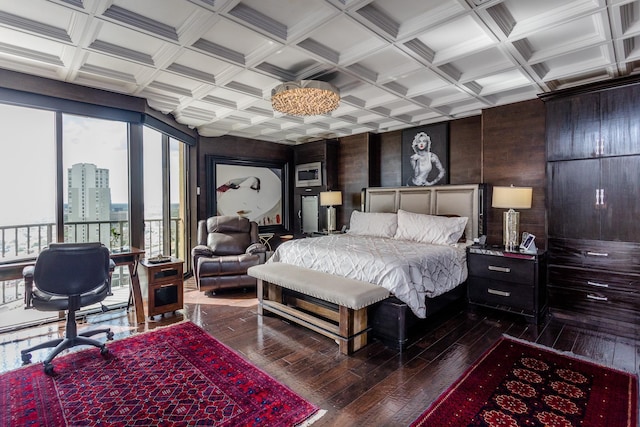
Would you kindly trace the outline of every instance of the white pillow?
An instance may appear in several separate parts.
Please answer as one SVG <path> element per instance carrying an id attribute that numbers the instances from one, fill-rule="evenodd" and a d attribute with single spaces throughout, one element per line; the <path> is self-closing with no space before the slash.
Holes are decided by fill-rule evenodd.
<path id="1" fill-rule="evenodd" d="M 376 213 L 362 212 L 355 210 L 352 213 L 350 220 L 350 227 L 348 233 L 355 235 L 392 238 L 396 234 L 397 224 L 397 215 L 394 213 Z"/>
<path id="2" fill-rule="evenodd" d="M 419 242 L 437 244 L 456 244 L 464 232 L 468 218 L 466 217 L 447 217 L 413 213 L 402 210 L 399 210 L 397 215 L 398 219 L 398 225 L 396 233 L 394 237 L 398 239 L 410 240 Z"/>

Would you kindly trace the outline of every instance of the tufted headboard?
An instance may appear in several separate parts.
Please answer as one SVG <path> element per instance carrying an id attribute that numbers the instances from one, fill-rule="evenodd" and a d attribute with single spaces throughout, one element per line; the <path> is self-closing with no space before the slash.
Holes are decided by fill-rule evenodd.
<path id="1" fill-rule="evenodd" d="M 434 215 L 456 215 L 469 218 L 465 232 L 466 237 L 470 240 L 486 233 L 486 208 L 487 192 L 485 184 L 463 184 L 461 185 L 446 185 L 419 187 L 370 187 L 363 190 L 364 195 L 362 209 L 366 212 L 396 212 L 400 209 L 411 212 Z"/>

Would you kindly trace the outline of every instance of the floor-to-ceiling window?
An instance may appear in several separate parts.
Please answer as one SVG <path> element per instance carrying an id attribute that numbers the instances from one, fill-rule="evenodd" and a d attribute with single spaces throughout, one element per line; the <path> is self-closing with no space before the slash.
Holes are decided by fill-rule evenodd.
<path id="1" fill-rule="evenodd" d="M 54 112 L 0 104 L 0 261 L 9 261 L 17 259 L 33 257 L 55 237 L 56 197 L 55 116 Z M 5 299 L 15 298 L 15 291 L 9 295 L 3 295 Z"/>
<path id="2" fill-rule="evenodd" d="M 126 123 L 64 114 L 62 123 L 63 135 L 62 156 L 64 215 L 64 240 L 68 242 L 80 242 L 99 241 L 111 249 L 118 249 L 129 244 L 128 196 L 129 180 L 127 161 L 128 157 L 128 135 Z"/>
<path id="3" fill-rule="evenodd" d="M 170 127 L 161 125 L 162 133 L 142 125 L 140 114 L 99 107 L 89 107 L 91 117 L 85 116 L 83 107 L 70 103 L 60 103 L 61 108 L 71 107 L 69 112 L 57 110 L 58 102 L 47 98 L 45 107 L 19 106 L 0 103 L 0 222 L 0 265 L 20 261 L 33 261 L 39 252 L 50 243 L 61 241 L 75 242 L 100 241 L 112 250 L 123 250 L 132 244 L 146 250 L 146 256 L 169 254 L 187 261 L 187 235 L 186 176 L 185 171 L 187 144 L 174 138 Z M 21 308 L 24 290 L 21 279 L 0 281 L 0 315 L 9 302 Z M 116 305 L 127 304 L 129 277 L 127 270 L 116 269 L 113 286 L 126 291 Z"/>
<path id="4" fill-rule="evenodd" d="M 145 248 L 147 256 L 170 255 L 185 260 L 185 219 L 186 209 L 185 186 L 185 144 L 167 135 L 149 127 L 145 127 L 143 134 L 144 202 L 145 234 Z"/>

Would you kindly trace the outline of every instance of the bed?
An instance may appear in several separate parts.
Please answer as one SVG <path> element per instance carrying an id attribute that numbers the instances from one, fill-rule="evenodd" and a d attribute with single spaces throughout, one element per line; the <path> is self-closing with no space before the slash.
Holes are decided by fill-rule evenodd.
<path id="1" fill-rule="evenodd" d="M 363 201 L 361 210 L 352 213 L 348 232 L 344 234 L 332 234 L 320 237 L 293 240 L 280 245 L 268 262 L 282 262 L 368 282 L 385 287 L 393 296 L 374 307 L 370 315 L 374 335 L 392 347 L 404 349 L 409 338 L 409 329 L 455 303 L 464 300 L 466 293 L 465 281 L 467 277 L 466 246 L 484 232 L 485 189 L 481 184 L 422 187 L 368 188 L 363 190 Z"/>

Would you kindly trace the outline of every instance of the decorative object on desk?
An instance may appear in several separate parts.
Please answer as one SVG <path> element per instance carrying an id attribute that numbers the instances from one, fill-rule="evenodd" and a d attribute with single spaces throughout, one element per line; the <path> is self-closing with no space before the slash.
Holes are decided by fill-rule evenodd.
<path id="1" fill-rule="evenodd" d="M 163 263 L 171 261 L 171 257 L 169 256 L 165 256 L 161 254 L 159 254 L 154 257 L 151 257 L 146 260 L 150 263 L 153 264 Z"/>
<path id="2" fill-rule="evenodd" d="M 519 213 L 513 209 L 530 209 L 532 202 L 532 187 L 514 187 L 513 185 L 509 187 L 499 186 L 493 187 L 492 208 L 499 208 L 508 209 L 503 215 L 503 243 L 506 250 L 511 251 L 517 250 L 519 234 Z"/>
<path id="3" fill-rule="evenodd" d="M 542 425 L 595 427 L 602 426 L 636 426 L 638 417 L 638 387 L 637 376 L 616 370 L 545 347 L 523 342 L 503 336 L 488 350 L 410 426 L 464 426 L 497 425 L 511 426 Z"/>
<path id="4" fill-rule="evenodd" d="M 520 251 L 526 253 L 533 254 L 537 253 L 537 248 L 535 244 L 535 238 L 536 236 L 527 232 L 522 232 L 522 242 L 520 246 Z"/>
<path id="5" fill-rule="evenodd" d="M 93 351 L 82 351 L 69 354 L 58 359 L 59 374 L 54 377 L 45 376 L 39 367 L 31 366 L 0 375 L 0 402 L 4 403 L 0 416 L 0 425 L 53 425 L 57 426 L 94 425 L 239 425 L 288 426 L 297 425 L 306 420 L 310 422 L 322 415 L 316 407 L 215 339 L 190 321 L 174 325 L 111 343 L 111 357 L 105 360 Z"/>
<path id="6" fill-rule="evenodd" d="M 336 211 L 335 206 L 339 206 L 342 205 L 342 193 L 339 191 L 329 191 L 325 192 L 320 192 L 320 206 L 327 206 L 327 228 L 328 232 L 333 232 L 336 228 Z"/>
<path id="7" fill-rule="evenodd" d="M 327 82 L 311 80 L 302 80 L 298 81 L 293 81 L 280 84 L 273 89 L 271 95 L 272 106 L 274 110 L 286 114 L 296 116 L 309 116 L 326 114 L 334 110 L 339 106 L 340 98 L 339 90 L 333 85 Z"/>

